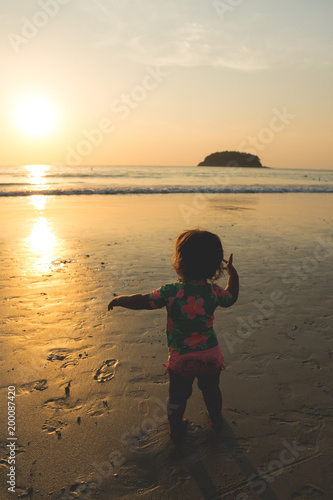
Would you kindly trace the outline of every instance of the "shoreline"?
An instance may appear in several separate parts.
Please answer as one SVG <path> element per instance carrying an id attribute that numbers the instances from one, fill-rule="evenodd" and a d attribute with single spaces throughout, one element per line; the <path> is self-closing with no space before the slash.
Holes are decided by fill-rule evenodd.
<path id="1" fill-rule="evenodd" d="M 79 196 L 93 196 L 97 197 L 104 196 L 135 196 L 133 195 L 143 196 L 147 195 L 149 196 L 166 195 L 170 196 L 177 195 L 211 195 L 215 196 L 222 195 L 311 195 L 321 194 L 319 195 L 329 195 L 333 194 L 333 190 L 324 190 L 321 186 L 314 190 L 305 190 L 299 187 L 294 188 L 290 187 L 288 191 L 280 186 L 269 185 L 270 190 L 266 187 L 266 191 L 259 190 L 251 185 L 231 190 L 222 191 L 214 190 L 214 186 L 208 186 L 204 189 L 194 186 L 186 189 L 182 188 L 172 191 L 172 186 L 165 187 L 155 186 L 155 191 L 149 188 L 136 186 L 131 188 L 125 187 L 116 187 L 109 188 L 105 187 L 97 189 L 88 188 L 67 190 L 62 190 L 56 189 L 53 191 L 39 189 L 35 191 L 0 193 L 0 199 L 21 198 L 29 198 L 33 196 L 49 198 L 60 197 Z"/>

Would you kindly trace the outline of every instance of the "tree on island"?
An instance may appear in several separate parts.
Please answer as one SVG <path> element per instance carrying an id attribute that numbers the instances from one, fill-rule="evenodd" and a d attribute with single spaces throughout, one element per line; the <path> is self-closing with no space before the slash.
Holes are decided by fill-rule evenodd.
<path id="1" fill-rule="evenodd" d="M 260 160 L 258 156 L 247 153 L 234 151 L 225 151 L 223 152 L 218 152 L 211 154 L 204 159 L 204 161 L 199 163 L 198 166 L 223 166 L 246 167 L 259 167 L 263 168 Z"/>

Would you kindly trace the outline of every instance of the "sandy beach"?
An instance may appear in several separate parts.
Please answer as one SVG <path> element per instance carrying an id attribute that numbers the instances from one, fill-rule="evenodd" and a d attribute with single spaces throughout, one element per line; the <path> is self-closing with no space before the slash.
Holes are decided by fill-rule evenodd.
<path id="1" fill-rule="evenodd" d="M 0 273 L 1 329 L 0 337 L 1 409 L 0 498 L 63 499 L 138 499 L 323 500 L 333 498 L 332 459 L 332 306 L 331 302 L 333 242 L 332 235 L 333 194 L 202 194 L 29 197 L 1 199 Z M 190 422 L 183 444 L 176 447 L 169 437 L 165 406 L 169 384 L 162 365 L 166 360 L 165 311 L 132 311 L 119 308 L 107 313 L 107 304 L 115 294 L 147 293 L 168 282 L 177 281 L 171 263 L 174 241 L 180 231 L 197 226 L 220 234 L 226 255 L 232 252 L 240 280 L 239 301 L 229 309 L 215 311 L 215 327 L 227 367 L 221 376 L 225 425 L 217 435 L 209 425 L 201 393 L 195 385 L 185 414 Z M 8 390 L 15 386 L 15 494 L 8 491 L 7 479 L 10 471 L 7 422 Z M 218 283 L 225 287 L 226 275 Z"/>

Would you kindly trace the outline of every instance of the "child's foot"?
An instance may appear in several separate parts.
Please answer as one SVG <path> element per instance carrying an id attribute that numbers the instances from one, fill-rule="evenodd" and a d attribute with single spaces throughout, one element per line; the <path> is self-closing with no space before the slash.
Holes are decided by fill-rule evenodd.
<path id="1" fill-rule="evenodd" d="M 222 428 L 223 422 L 223 418 L 221 414 L 219 421 L 213 421 L 210 417 L 208 410 L 206 410 L 206 412 L 208 416 L 210 422 L 214 430 L 218 430 Z"/>
<path id="2" fill-rule="evenodd" d="M 169 434 L 172 440 L 175 441 L 180 441 L 184 435 L 186 431 L 186 428 L 189 422 L 188 419 L 183 419 L 180 425 L 180 426 L 175 427 L 169 426 Z"/>

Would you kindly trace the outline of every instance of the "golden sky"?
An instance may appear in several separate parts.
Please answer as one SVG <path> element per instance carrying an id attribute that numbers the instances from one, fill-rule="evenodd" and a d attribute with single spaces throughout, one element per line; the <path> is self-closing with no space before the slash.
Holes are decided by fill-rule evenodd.
<path id="1" fill-rule="evenodd" d="M 158 0 L 54 0 L 24 1 L 0 0 L 1 39 L 0 52 L 2 66 L 0 101 L 1 165 L 32 164 L 109 165 L 195 165 L 213 151 L 238 150 L 257 154 L 265 166 L 286 168 L 332 168 L 332 149 L 331 135 L 333 118 L 332 81 L 332 33 L 333 3 L 329 0 L 278 0 L 183 0 L 179 2 Z"/>

